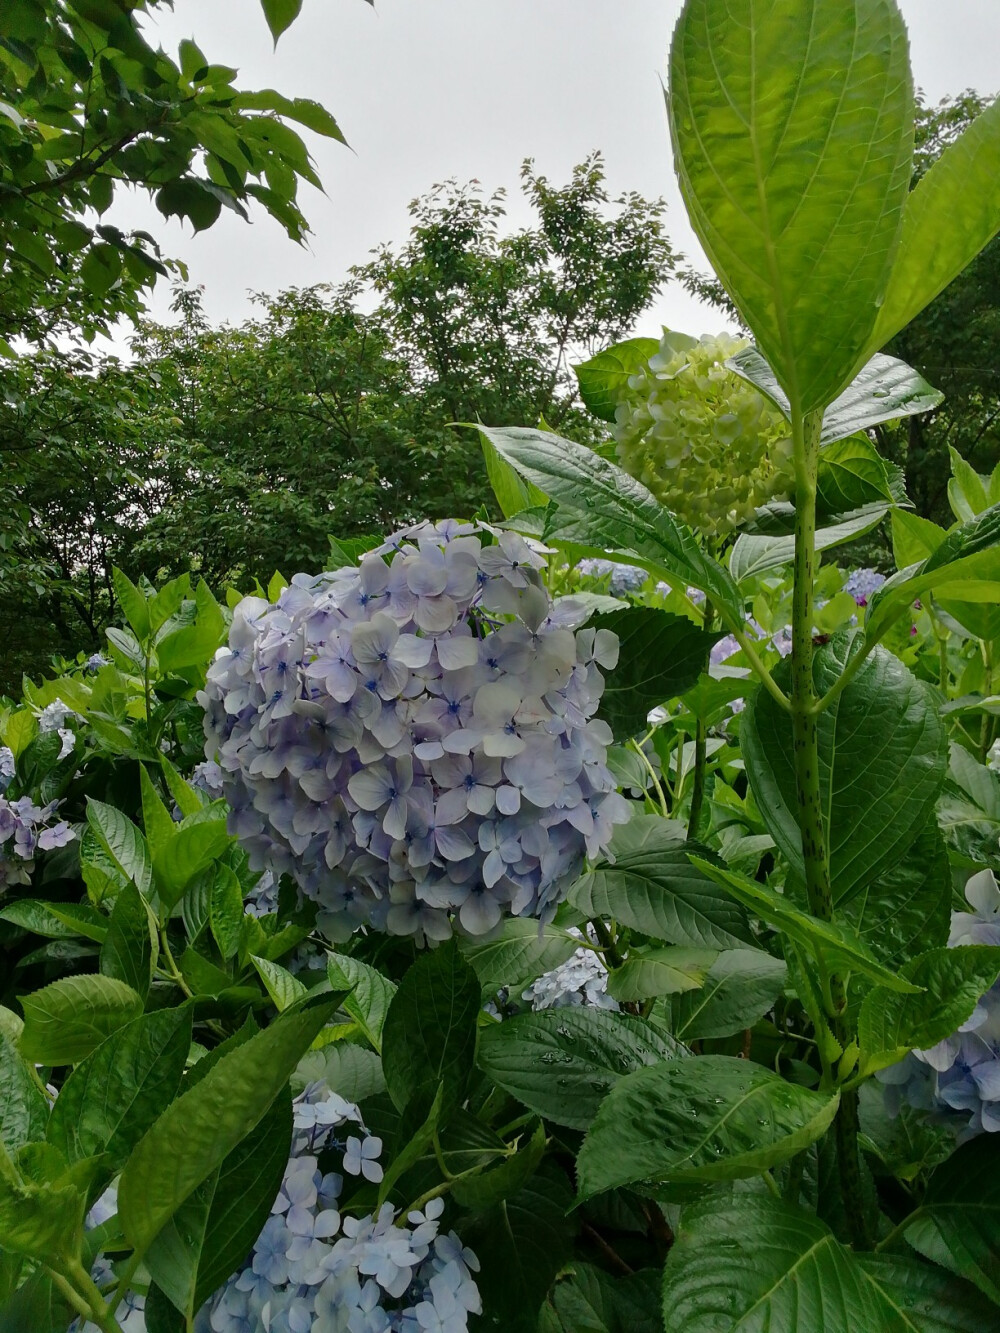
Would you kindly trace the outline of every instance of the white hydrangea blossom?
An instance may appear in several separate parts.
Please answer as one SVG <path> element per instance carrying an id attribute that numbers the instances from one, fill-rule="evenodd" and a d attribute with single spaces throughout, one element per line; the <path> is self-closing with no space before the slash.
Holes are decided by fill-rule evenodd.
<path id="1" fill-rule="evenodd" d="M 533 1010 L 582 1006 L 618 1010 L 618 1002 L 607 994 L 608 971 L 601 954 L 582 945 L 568 960 L 536 979 L 522 994 L 522 999 L 530 1003 Z M 592 927 L 587 927 L 590 943 L 597 943 Z M 583 937 L 580 931 L 573 929 L 570 933 Z"/>
<path id="2" fill-rule="evenodd" d="M 616 664 L 618 639 L 606 630 L 583 629 L 588 608 L 569 597 L 553 603 L 541 581 L 544 555 L 518 535 L 449 521 L 404 529 L 352 567 L 314 577 L 296 576 L 275 604 L 247 597 L 235 610 L 229 643 L 209 669 L 205 694 L 207 753 L 221 766 L 232 832 L 243 841 L 255 869 L 291 874 L 305 894 L 320 905 L 319 928 L 340 940 L 365 923 L 393 934 L 441 941 L 457 926 L 473 936 L 490 932 L 505 915 L 541 915 L 552 908 L 586 856 L 596 857 L 628 810 L 605 763 L 611 730 L 594 717 L 604 685 L 601 669 Z"/>
<path id="3" fill-rule="evenodd" d="M 658 351 L 643 370 L 629 378 L 627 391 L 618 402 L 614 432 L 620 464 L 688 525 L 709 537 L 723 538 L 752 517 L 757 507 L 789 496 L 793 482 L 791 441 L 787 421 L 752 385 L 726 368 L 725 361 L 749 345 L 747 341 L 727 334 L 703 338 L 693 346 L 679 350 L 672 333 L 666 330 Z"/>

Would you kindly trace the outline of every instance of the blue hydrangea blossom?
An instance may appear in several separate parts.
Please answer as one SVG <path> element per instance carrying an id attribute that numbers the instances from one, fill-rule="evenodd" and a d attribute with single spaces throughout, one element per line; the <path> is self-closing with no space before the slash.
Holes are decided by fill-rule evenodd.
<path id="1" fill-rule="evenodd" d="M 230 638 L 210 668 L 205 693 L 207 754 L 220 765 L 232 832 L 241 839 L 255 869 L 289 874 L 320 908 L 319 927 L 336 940 L 363 925 L 424 941 L 446 939 L 456 926 L 468 935 L 486 935 L 506 915 L 542 915 L 551 910 L 585 858 L 597 856 L 628 812 L 605 762 L 612 732 L 594 716 L 605 684 L 601 669 L 615 666 L 619 644 L 611 632 L 583 628 L 589 610 L 571 597 L 553 602 L 542 583 L 543 553 L 517 534 L 448 522 L 405 528 L 351 567 L 313 577 L 296 576 L 274 604 L 248 597 L 235 608 Z"/>

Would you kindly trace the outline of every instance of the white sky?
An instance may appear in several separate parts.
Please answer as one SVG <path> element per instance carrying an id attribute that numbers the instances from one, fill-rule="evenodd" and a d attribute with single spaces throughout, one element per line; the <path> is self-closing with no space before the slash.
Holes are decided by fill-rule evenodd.
<path id="1" fill-rule="evenodd" d="M 196 236 L 137 199 L 115 207 L 118 224 L 147 226 L 160 239 L 167 254 L 187 260 L 192 281 L 204 285 L 207 314 L 214 320 L 241 320 L 248 312 L 247 292 L 339 280 L 381 242 L 399 243 L 407 237 L 409 201 L 446 177 L 478 178 L 487 190 L 508 187 L 510 228 L 528 223 L 531 214 L 518 193 L 519 163 L 529 155 L 554 184 L 567 182 L 572 166 L 596 148 L 604 153 L 611 194 L 631 189 L 667 199 L 670 238 L 694 260 L 700 255 L 673 179 L 660 83 L 669 40 L 682 0 L 378 0 L 375 10 L 362 0 L 304 0 L 302 13 L 274 50 L 257 0 L 177 0 L 155 25 L 161 43 L 174 54 L 180 38 L 193 35 L 210 62 L 239 66 L 241 87 L 274 87 L 287 95 L 311 97 L 331 109 L 354 151 L 304 131 L 326 194 L 303 185 L 300 198 L 313 232 L 307 248 L 299 248 L 259 209 L 251 226 L 225 211 L 213 229 Z M 900 0 L 910 30 L 915 81 L 932 101 L 970 86 L 988 94 L 1000 89 L 1000 4 L 995 0 Z M 662 322 L 695 334 L 715 330 L 720 321 L 672 283 L 642 322 L 654 334 Z M 165 318 L 169 292 L 164 285 L 154 300 L 154 313 Z"/>

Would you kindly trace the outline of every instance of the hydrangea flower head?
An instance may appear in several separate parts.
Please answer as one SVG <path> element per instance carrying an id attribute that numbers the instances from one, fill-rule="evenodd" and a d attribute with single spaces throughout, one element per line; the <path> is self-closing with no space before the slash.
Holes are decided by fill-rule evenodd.
<path id="1" fill-rule="evenodd" d="M 617 404 L 614 432 L 620 464 L 628 473 L 644 484 L 662 503 L 695 530 L 714 538 L 724 537 L 752 517 L 757 507 L 788 496 L 792 487 L 791 443 L 787 421 L 754 387 L 727 368 L 724 362 L 749 344 L 728 334 L 703 338 L 692 346 L 679 351 L 672 334 L 666 330 L 659 349 L 644 369 L 629 378 L 628 387 Z"/>
<path id="2" fill-rule="evenodd" d="M 614 595 L 621 595 L 638 591 L 642 588 L 649 576 L 646 571 L 636 566 L 617 563 L 609 560 L 596 558 L 586 558 L 579 561 L 575 567 L 577 571 L 587 577 L 598 579 L 609 578 L 609 591 Z"/>
<path id="3" fill-rule="evenodd" d="M 894 1114 L 903 1102 L 949 1120 L 958 1127 L 960 1140 L 978 1133 L 1000 1131 L 1000 981 L 983 996 L 966 1022 L 955 1032 L 928 1050 L 914 1050 L 900 1063 L 876 1074 L 886 1088 L 887 1105 Z M 1000 946 L 1000 890 L 992 871 L 988 869 L 971 876 L 964 890 L 972 911 L 952 913 L 949 947 L 975 945 Z"/>
<path id="4" fill-rule="evenodd" d="M 850 573 L 844 585 L 844 590 L 852 596 L 859 607 L 866 607 L 870 599 L 882 586 L 886 580 L 884 575 L 870 568 L 861 568 Z"/>
<path id="5" fill-rule="evenodd" d="M 617 661 L 617 639 L 607 631 L 582 628 L 589 611 L 571 598 L 552 602 L 541 579 L 543 553 L 516 534 L 449 522 L 406 528 L 363 557 L 360 565 L 313 577 L 296 576 L 274 604 L 248 597 L 235 608 L 230 639 L 209 669 L 204 702 L 208 757 L 219 762 L 233 833 L 243 841 L 255 869 L 289 874 L 320 908 L 319 927 L 338 940 L 365 924 L 422 941 L 447 939 L 454 925 L 474 936 L 492 931 L 504 915 L 541 915 L 552 908 L 586 856 L 596 856 L 628 810 L 605 763 L 611 730 L 595 717 L 607 669 Z"/>

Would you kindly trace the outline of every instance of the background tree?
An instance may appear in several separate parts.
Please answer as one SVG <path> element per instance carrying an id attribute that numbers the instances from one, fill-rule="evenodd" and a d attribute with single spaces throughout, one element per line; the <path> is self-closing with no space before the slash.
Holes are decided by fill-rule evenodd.
<path id="1" fill-rule="evenodd" d="M 300 179 L 320 185 L 306 148 L 291 122 L 344 141 L 332 115 L 314 101 L 238 89 L 236 69 L 210 64 L 193 41 L 181 41 L 177 62 L 149 43 L 141 24 L 163 0 L 5 0 L 0 10 L 0 335 L 2 352 L 15 334 L 40 343 L 59 333 L 82 334 L 88 341 L 123 315 L 134 319 L 143 308 L 142 292 L 169 271 L 154 237 L 145 232 L 125 233 L 104 218 L 122 186 L 146 190 L 163 214 L 189 219 L 196 231 L 213 225 L 225 205 L 245 218 L 251 202 L 261 204 L 299 242 L 308 229 L 296 197 Z M 261 0 L 275 39 L 297 13 L 297 6 Z"/>

